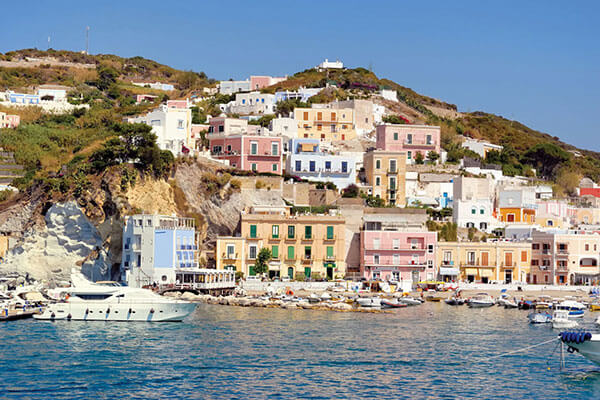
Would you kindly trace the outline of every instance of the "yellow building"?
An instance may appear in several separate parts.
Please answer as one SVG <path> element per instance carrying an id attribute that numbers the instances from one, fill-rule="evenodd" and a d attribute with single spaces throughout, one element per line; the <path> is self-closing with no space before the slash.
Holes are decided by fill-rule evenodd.
<path id="1" fill-rule="evenodd" d="M 293 279 L 314 278 L 325 278 L 332 279 L 344 277 L 346 272 L 345 255 L 345 218 L 337 215 L 291 215 L 288 208 L 276 208 L 272 207 L 261 209 L 254 207 L 246 214 L 242 214 L 241 229 L 241 238 L 243 238 L 243 248 L 240 255 L 242 264 L 241 269 L 245 276 L 255 275 L 254 267 L 258 254 L 263 247 L 271 250 L 272 258 L 269 264 L 269 277 L 286 276 Z M 227 238 L 222 238 L 221 243 L 228 245 Z M 225 265 L 223 260 L 217 265 Z M 217 256 L 223 256 L 221 252 Z"/>
<path id="2" fill-rule="evenodd" d="M 225 269 L 232 269 L 238 272 L 243 272 L 244 248 L 244 239 L 240 237 L 218 237 L 216 242 L 215 253 L 216 269 L 220 270 Z"/>
<path id="3" fill-rule="evenodd" d="M 298 138 L 308 138 L 317 139 L 328 142 L 354 139 L 357 137 L 353 121 L 353 110 L 349 108 L 334 109 L 326 108 L 296 108 L 294 111 L 294 117 L 298 126 Z"/>
<path id="4" fill-rule="evenodd" d="M 500 190 L 498 197 L 498 218 L 501 222 L 510 223 L 517 223 L 534 224 L 536 217 L 536 209 L 539 207 L 536 205 L 535 190 L 533 187 L 522 187 L 518 188 Z"/>
<path id="5" fill-rule="evenodd" d="M 372 187 L 372 196 L 384 199 L 386 203 L 402 206 L 406 205 L 405 190 L 406 164 L 406 153 L 380 150 L 373 150 L 365 153 L 363 162 L 366 176 L 367 183 Z"/>
<path id="6" fill-rule="evenodd" d="M 536 213 L 535 209 L 523 208 L 499 208 L 499 218 L 501 222 L 512 223 L 517 223 L 534 224 L 536 221 Z"/>
<path id="7" fill-rule="evenodd" d="M 437 256 L 441 274 L 444 269 L 452 269 L 457 271 L 459 280 L 474 282 L 480 282 L 487 283 L 491 281 L 499 281 L 510 283 L 515 281 L 526 282 L 530 271 L 531 253 L 531 243 L 525 242 L 493 241 L 495 242 L 438 242 Z"/>

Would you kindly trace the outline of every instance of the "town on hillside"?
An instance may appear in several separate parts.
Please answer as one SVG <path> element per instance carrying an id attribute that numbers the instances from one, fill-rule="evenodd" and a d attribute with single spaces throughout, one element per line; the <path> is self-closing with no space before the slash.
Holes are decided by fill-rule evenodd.
<path id="1" fill-rule="evenodd" d="M 184 215 L 136 209 L 122 219 L 121 261 L 117 273 L 107 270 L 96 279 L 118 278 L 132 287 L 157 286 L 185 288 L 203 287 L 208 279 L 225 287 L 236 280 L 314 281 L 339 279 L 388 282 L 412 290 L 421 282 L 451 282 L 562 285 L 596 285 L 600 280 L 600 187 L 589 178 L 582 179 L 573 194 L 566 195 L 536 167 L 551 168 L 562 160 L 540 146 L 530 167 L 509 175 L 499 160 L 507 153 L 502 145 L 464 134 L 460 136 L 460 148 L 450 151 L 443 141 L 444 126 L 429 124 L 411 115 L 392 88 L 355 82 L 346 83 L 341 99 L 339 83 L 328 79 L 318 87 L 289 87 L 288 77 L 252 76 L 244 80 L 223 80 L 183 98 L 169 98 L 175 89 L 173 81 L 130 81 L 136 92 L 130 100 L 133 106 L 143 106 L 143 113 L 125 116 L 123 123 L 147 125 L 156 138 L 157 146 L 179 160 L 189 160 L 229 174 L 230 184 L 252 201 L 245 203 L 234 228 L 209 237 L 199 234 L 198 220 Z M 0 129 L 16 130 L 20 122 L 19 112 L 33 106 L 50 113 L 72 113 L 90 105 L 73 100 L 70 86 L 40 85 L 27 94 L 10 90 L 0 93 L 0 107 L 11 112 L 0 112 Z M 5 191 L 17 191 L 10 182 L 25 175 L 10 151 L 1 152 L 0 183 Z M 8 263 L 21 240 L 5 228 L 0 237 L 0 256 Z M 328 73 L 345 70 L 343 62 L 324 60 L 312 70 Z"/>

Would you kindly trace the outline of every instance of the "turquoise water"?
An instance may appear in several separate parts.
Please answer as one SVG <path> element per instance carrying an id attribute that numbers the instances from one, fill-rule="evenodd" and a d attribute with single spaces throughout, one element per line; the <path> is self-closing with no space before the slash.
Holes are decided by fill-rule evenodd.
<path id="1" fill-rule="evenodd" d="M 421 306 L 397 310 L 391 314 L 360 314 L 296 310 L 262 309 L 201 305 L 184 323 L 47 322 L 28 320 L 0 324 L 0 398 L 62 399 L 83 398 L 131 398 L 284 399 L 371 398 L 446 399 L 464 398 L 489 399 L 588 399 L 600 397 L 600 373 L 598 367 L 577 355 L 567 355 L 567 372 L 560 372 L 554 342 L 525 353 L 487 360 L 491 356 L 551 339 L 555 334 L 548 326 L 531 326 L 526 323 L 526 311 L 498 309 L 472 309 L 427 303 Z"/>

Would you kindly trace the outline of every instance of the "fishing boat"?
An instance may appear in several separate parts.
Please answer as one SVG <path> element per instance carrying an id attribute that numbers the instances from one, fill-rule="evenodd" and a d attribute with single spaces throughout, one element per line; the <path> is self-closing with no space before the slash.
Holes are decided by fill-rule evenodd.
<path id="1" fill-rule="evenodd" d="M 485 293 L 478 293 L 477 295 L 467 301 L 467 305 L 472 308 L 481 308 L 490 307 L 494 305 L 495 303 L 493 299 L 489 294 Z"/>
<path id="2" fill-rule="evenodd" d="M 196 304 L 181 300 L 177 300 L 161 296 L 147 289 L 132 288 L 113 283 L 100 284 L 88 281 L 81 273 L 73 272 L 71 276 L 71 287 L 60 289 L 62 301 L 49 304 L 41 314 L 34 315 L 35 319 L 44 320 L 123 321 L 146 321 L 150 322 L 181 321 L 196 308 Z"/>
<path id="3" fill-rule="evenodd" d="M 381 306 L 387 308 L 404 308 L 408 307 L 407 304 L 402 303 L 395 299 L 389 300 L 391 299 L 382 299 L 381 302 Z"/>
<path id="4" fill-rule="evenodd" d="M 600 333 L 593 333 L 586 331 L 563 331 L 558 335 L 561 341 L 568 346 L 568 351 L 572 353 L 576 351 L 591 361 L 597 364 L 600 364 Z"/>
<path id="5" fill-rule="evenodd" d="M 357 298 L 356 301 L 359 306 L 364 307 L 381 307 L 381 299 L 377 297 L 365 297 L 361 298 Z"/>
<path id="6" fill-rule="evenodd" d="M 567 310 L 568 312 L 569 318 L 582 318 L 584 315 L 586 306 L 579 302 L 572 300 L 566 300 L 562 302 L 555 305 L 555 310 Z"/>
<path id="7" fill-rule="evenodd" d="M 600 303 L 591 303 L 589 306 L 590 311 L 600 311 Z"/>
<path id="8" fill-rule="evenodd" d="M 552 325 L 554 329 L 567 329 L 577 327 L 579 324 L 575 321 L 569 318 L 568 310 L 555 310 L 552 319 Z"/>
<path id="9" fill-rule="evenodd" d="M 538 324 L 551 323 L 552 321 L 552 316 L 550 313 L 546 312 L 533 312 L 528 315 L 529 322 L 532 324 Z"/>
<path id="10" fill-rule="evenodd" d="M 402 297 L 398 299 L 399 302 L 403 304 L 405 304 L 409 306 L 413 306 L 422 304 L 422 301 L 419 299 L 407 296 L 408 297 Z"/>

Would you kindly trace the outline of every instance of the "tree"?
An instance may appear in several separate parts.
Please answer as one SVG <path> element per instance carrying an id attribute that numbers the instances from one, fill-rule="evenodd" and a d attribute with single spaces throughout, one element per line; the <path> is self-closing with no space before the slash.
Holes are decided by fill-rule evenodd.
<path id="1" fill-rule="evenodd" d="M 261 248 L 258 254 L 255 265 L 254 269 L 255 273 L 259 275 L 264 274 L 268 272 L 268 262 L 271 260 L 272 256 L 271 250 L 267 248 Z"/>
<path id="2" fill-rule="evenodd" d="M 433 163 L 435 163 L 440 157 L 440 156 L 437 152 L 433 151 L 429 151 L 427 155 L 427 158 Z"/>
<path id="3" fill-rule="evenodd" d="M 354 198 L 358 197 L 359 193 L 359 189 L 357 185 L 353 184 L 352 184 L 342 190 L 342 197 L 347 198 Z"/>
<path id="4" fill-rule="evenodd" d="M 415 163 L 420 165 L 424 163 L 424 158 L 422 153 L 421 152 L 417 152 L 414 158 Z"/>
<path id="5" fill-rule="evenodd" d="M 115 83 L 120 73 L 113 68 L 109 66 L 102 65 L 98 65 L 96 69 L 98 76 L 98 78 L 96 82 L 96 86 L 102 91 L 106 90 Z"/>
<path id="6" fill-rule="evenodd" d="M 405 118 L 398 115 L 386 115 L 388 116 L 383 116 L 382 120 L 384 123 L 397 124 L 405 124 L 409 123 L 408 119 Z"/>
<path id="7" fill-rule="evenodd" d="M 523 156 L 523 162 L 534 166 L 538 171 L 540 176 L 547 178 L 551 178 L 555 176 L 557 168 L 571 159 L 570 154 L 555 144 L 549 143 L 540 143 L 528 150 Z"/>
<path id="8" fill-rule="evenodd" d="M 289 100 L 280 101 L 276 103 L 276 113 L 285 116 L 290 116 L 291 112 L 293 112 L 295 108 L 307 108 L 309 104 L 302 102 L 298 99 L 291 99 Z"/>
<path id="9" fill-rule="evenodd" d="M 200 79 L 200 76 L 196 73 L 190 70 L 186 71 L 180 73 L 177 78 L 177 84 L 180 89 L 185 90 L 192 89 L 197 83 Z"/>

